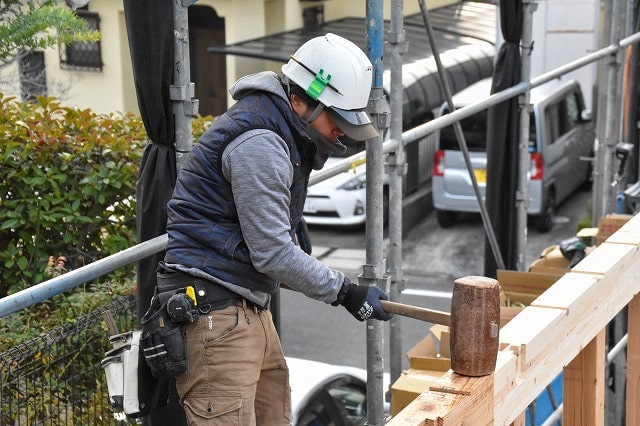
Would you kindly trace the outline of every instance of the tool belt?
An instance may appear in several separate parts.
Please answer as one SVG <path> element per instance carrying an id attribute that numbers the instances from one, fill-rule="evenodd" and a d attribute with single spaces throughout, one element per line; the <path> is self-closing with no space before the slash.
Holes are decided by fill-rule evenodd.
<path id="1" fill-rule="evenodd" d="M 158 282 L 149 308 L 141 320 L 142 334 L 140 340 L 146 362 L 155 378 L 176 376 L 186 371 L 186 359 L 184 337 L 181 324 L 198 321 L 199 315 L 216 310 L 220 310 L 232 305 L 248 307 L 256 311 L 264 309 L 248 301 L 237 294 L 223 287 L 206 280 L 182 272 L 164 271 L 161 265 L 157 275 Z"/>
<path id="2" fill-rule="evenodd" d="M 178 271 L 164 272 L 159 271 L 157 275 L 157 292 L 162 293 L 169 291 L 178 291 L 189 286 L 194 288 L 197 310 L 198 314 L 205 314 L 211 311 L 224 309 L 229 306 L 247 306 L 255 310 L 263 310 L 265 308 L 245 299 L 236 293 L 224 287 L 207 280 L 199 278 L 189 274 Z"/>

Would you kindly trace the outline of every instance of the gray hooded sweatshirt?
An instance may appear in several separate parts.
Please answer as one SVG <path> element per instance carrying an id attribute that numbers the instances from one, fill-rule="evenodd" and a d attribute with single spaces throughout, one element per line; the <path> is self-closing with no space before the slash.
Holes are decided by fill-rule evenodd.
<path id="1" fill-rule="evenodd" d="M 343 273 L 332 269 L 306 253 L 292 241 L 289 216 L 290 192 L 293 176 L 293 170 L 286 142 L 277 134 L 267 129 L 254 129 L 241 134 L 225 148 L 222 158 L 222 173 L 231 185 L 242 232 L 252 264 L 260 272 L 270 276 L 280 283 L 311 298 L 329 303 L 336 300 L 345 278 Z M 242 78 L 229 90 L 234 99 L 239 99 L 256 90 L 270 92 L 289 101 L 278 76 L 272 72 L 262 72 Z M 271 294 L 238 286 L 221 280 L 196 269 L 190 269 L 183 266 L 170 264 L 166 266 L 207 279 L 232 290 L 253 302 L 262 306 L 268 305 Z M 322 137 L 308 124 L 301 119 L 299 125 L 305 128 L 317 144 L 317 153 L 313 168 L 321 168 L 331 152 L 343 152 L 347 148 L 339 142 L 332 143 Z"/>

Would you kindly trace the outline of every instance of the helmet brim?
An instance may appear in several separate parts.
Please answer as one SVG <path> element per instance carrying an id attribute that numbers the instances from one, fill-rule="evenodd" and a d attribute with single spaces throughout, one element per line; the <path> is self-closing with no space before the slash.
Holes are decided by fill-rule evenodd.
<path id="1" fill-rule="evenodd" d="M 350 138 L 357 141 L 361 141 L 374 138 L 379 136 L 378 132 L 372 124 L 371 120 L 366 112 L 362 111 L 354 111 L 344 110 L 333 107 L 329 107 L 325 109 L 337 126 Z"/>

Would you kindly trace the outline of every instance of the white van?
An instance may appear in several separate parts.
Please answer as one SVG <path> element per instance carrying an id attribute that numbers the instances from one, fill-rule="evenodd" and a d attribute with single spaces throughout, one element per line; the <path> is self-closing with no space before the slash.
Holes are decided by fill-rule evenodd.
<path id="1" fill-rule="evenodd" d="M 530 153 L 528 214 L 534 219 L 534 227 L 541 232 L 548 232 L 552 227 L 556 206 L 580 186 L 590 188 L 592 165 L 588 159 L 593 156 L 595 135 L 594 125 L 590 118 L 590 113 L 586 111 L 580 86 L 574 79 L 566 82 L 553 81 L 532 89 L 530 98 L 533 109 L 531 114 L 529 148 Z M 479 207 L 465 162 L 452 126 L 448 126 L 436 134 L 436 148 L 432 177 L 432 196 L 438 222 L 443 228 L 455 224 L 456 212 L 480 212 Z M 485 195 L 487 158 L 486 151 L 487 137 L 487 110 L 460 121 L 468 147 L 471 161 L 481 194 Z M 491 78 L 480 81 L 453 96 L 453 104 L 458 108 L 475 103 L 487 98 L 490 94 Z M 439 110 L 440 115 L 448 113 L 448 107 L 446 101 Z"/>

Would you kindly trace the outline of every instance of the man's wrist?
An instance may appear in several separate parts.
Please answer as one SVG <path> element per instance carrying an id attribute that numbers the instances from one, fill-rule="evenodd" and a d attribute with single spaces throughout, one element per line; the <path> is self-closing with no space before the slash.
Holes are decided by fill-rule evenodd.
<path id="1" fill-rule="evenodd" d="M 345 297 L 353 285 L 347 277 L 345 277 L 341 288 L 337 295 L 337 297 L 335 301 L 331 303 L 332 306 L 336 306 L 341 305 L 345 298 Z"/>

